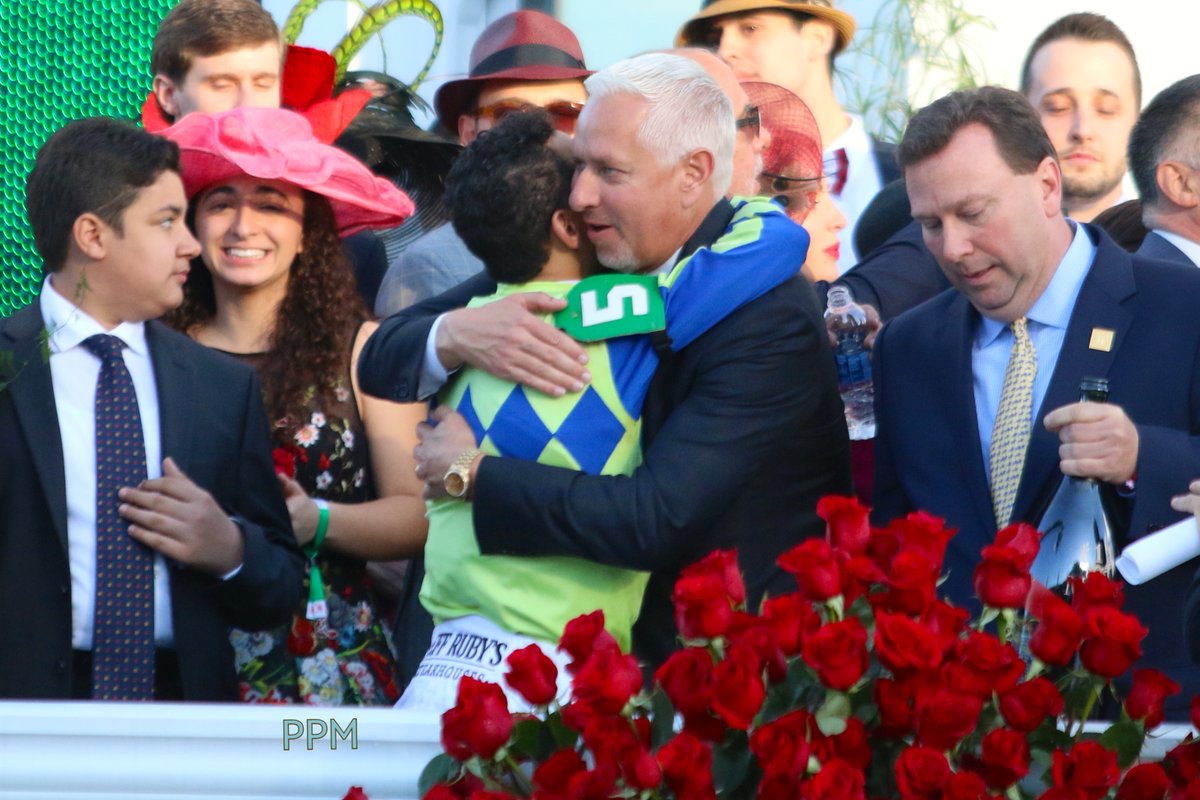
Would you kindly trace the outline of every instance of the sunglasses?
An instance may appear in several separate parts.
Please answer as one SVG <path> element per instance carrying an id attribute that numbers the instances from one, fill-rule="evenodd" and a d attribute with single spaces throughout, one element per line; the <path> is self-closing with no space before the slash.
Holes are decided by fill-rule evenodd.
<path id="1" fill-rule="evenodd" d="M 475 113 L 475 117 L 486 119 L 495 124 L 511 113 L 541 110 L 549 114 L 552 124 L 556 130 L 571 135 L 575 132 L 576 122 L 583 108 L 583 103 L 559 100 L 543 105 L 538 105 L 514 99 L 500 101 L 478 108 Z"/>
<path id="2" fill-rule="evenodd" d="M 742 117 L 735 119 L 735 125 L 738 130 L 745 128 L 751 128 L 751 135 L 755 137 L 759 136 L 761 121 L 759 108 L 756 106 L 747 106 L 744 111 Z"/>

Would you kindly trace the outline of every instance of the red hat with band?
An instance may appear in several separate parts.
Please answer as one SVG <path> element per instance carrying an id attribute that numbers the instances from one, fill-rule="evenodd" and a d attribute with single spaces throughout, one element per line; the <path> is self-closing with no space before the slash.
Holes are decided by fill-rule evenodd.
<path id="1" fill-rule="evenodd" d="M 482 83 L 486 81 L 540 81 L 583 79 L 593 73 L 586 66 L 578 39 L 565 25 L 547 14 L 530 10 L 520 10 L 505 15 L 488 26 L 475 42 L 470 55 L 468 77 L 442 84 L 435 95 L 434 105 L 441 123 L 448 130 L 457 130 L 459 116 L 470 108 Z"/>

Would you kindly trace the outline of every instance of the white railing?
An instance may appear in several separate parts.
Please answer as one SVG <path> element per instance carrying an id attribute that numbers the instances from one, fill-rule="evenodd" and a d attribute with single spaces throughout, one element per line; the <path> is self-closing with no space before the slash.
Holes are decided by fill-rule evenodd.
<path id="1" fill-rule="evenodd" d="M 352 785 L 361 786 L 372 800 L 404 800 L 417 797 L 417 780 L 424 765 L 440 750 L 438 718 L 386 708 L 360 709 L 202 704 L 67 702 L 0 702 L 0 798 L 18 800 L 127 800 L 131 798 L 252 800 L 307 799 L 340 800 Z"/>
<path id="2" fill-rule="evenodd" d="M 129 800 L 134 797 L 161 800 L 283 800 L 340 800 L 351 786 L 361 786 L 371 800 L 406 800 L 417 798 L 417 781 L 424 766 L 439 751 L 440 721 L 434 716 L 385 708 L 323 710 L 311 707 L 201 704 L 68 702 L 0 702 L 0 798 L 7 800 Z M 1143 757 L 1156 760 L 1194 729 L 1185 724 L 1159 726 L 1148 739 Z"/>

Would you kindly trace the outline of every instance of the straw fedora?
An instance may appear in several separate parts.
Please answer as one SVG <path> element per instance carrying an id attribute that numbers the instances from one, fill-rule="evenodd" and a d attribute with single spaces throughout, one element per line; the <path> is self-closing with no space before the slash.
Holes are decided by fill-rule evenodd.
<path id="1" fill-rule="evenodd" d="M 699 12 L 685 23 L 676 36 L 675 46 L 706 45 L 705 37 L 708 27 L 708 20 L 725 15 L 758 10 L 788 10 L 807 14 L 829 23 L 835 30 L 837 37 L 834 53 L 840 52 L 848 45 L 856 29 L 856 22 L 850 14 L 834 8 L 832 0 L 704 0 Z"/>
<path id="2" fill-rule="evenodd" d="M 435 94 L 434 105 L 441 124 L 448 130 L 457 130 L 459 116 L 467 110 L 482 82 L 492 80 L 552 80 L 581 79 L 593 74 L 586 66 L 578 39 L 565 25 L 547 14 L 529 10 L 520 10 L 504 15 L 487 27 L 473 45 L 470 56 L 468 77 L 443 84 Z"/>

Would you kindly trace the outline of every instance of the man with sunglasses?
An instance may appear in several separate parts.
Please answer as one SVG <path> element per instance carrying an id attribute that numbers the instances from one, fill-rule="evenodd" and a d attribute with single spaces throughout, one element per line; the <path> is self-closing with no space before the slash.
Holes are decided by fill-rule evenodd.
<path id="1" fill-rule="evenodd" d="M 456 134 L 464 147 L 507 115 L 536 107 L 547 111 L 555 128 L 571 135 L 586 98 L 582 80 L 593 73 L 587 69 L 577 37 L 564 25 L 552 17 L 536 11 L 520 10 L 499 18 L 484 30 L 472 48 L 468 76 L 442 85 L 435 95 L 434 104 L 441 127 Z M 390 266 L 382 282 L 375 306 L 375 313 L 383 318 L 415 303 L 441 293 L 483 270 L 483 263 L 469 251 L 448 222 L 413 242 Z"/>
<path id="2" fill-rule="evenodd" d="M 834 92 L 832 80 L 834 58 L 846 48 L 857 26 L 852 15 L 834 7 L 832 0 L 703 0 L 700 10 L 682 26 L 675 45 L 709 47 L 729 64 L 740 80 L 761 81 L 778 85 L 798 95 L 815 115 L 824 147 L 824 173 L 830 177 L 830 194 L 849 222 L 840 237 L 839 272 L 844 272 L 856 263 L 852 234 L 855 221 L 883 185 L 899 177 L 893 153 L 894 147 L 869 137 L 861 119 L 844 111 Z"/>

